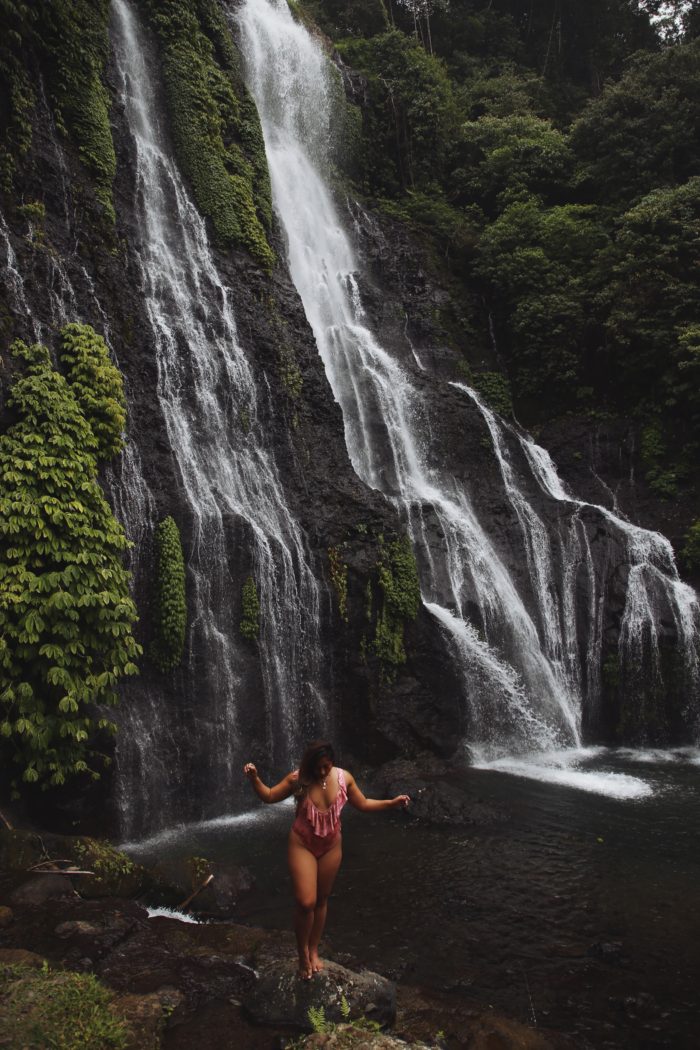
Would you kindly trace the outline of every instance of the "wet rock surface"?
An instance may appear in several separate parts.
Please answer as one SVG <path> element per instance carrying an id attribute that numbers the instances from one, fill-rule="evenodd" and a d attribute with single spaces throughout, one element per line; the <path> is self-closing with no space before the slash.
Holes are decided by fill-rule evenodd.
<path id="1" fill-rule="evenodd" d="M 237 903 L 254 886 L 254 878 L 246 867 L 233 863 L 212 862 L 202 857 L 165 857 L 149 869 L 149 888 L 148 897 L 151 904 L 175 908 L 196 893 L 188 906 L 188 910 L 203 917 L 225 918 L 230 917 Z M 202 889 L 203 883 L 211 874 L 214 878 Z"/>
<path id="2" fill-rule="evenodd" d="M 358 974 L 332 962 L 326 963 L 324 970 L 309 981 L 299 978 L 297 963 L 293 960 L 281 966 L 277 963 L 268 965 L 260 974 L 252 990 L 242 1003 L 246 1012 L 257 1023 L 290 1025 L 309 1030 L 312 1026 L 309 1017 L 310 1010 L 322 1010 L 326 1021 L 339 1023 L 347 1016 L 364 1016 L 384 1027 L 392 1025 L 396 1014 L 396 993 L 394 984 L 377 974 L 368 971 Z"/>

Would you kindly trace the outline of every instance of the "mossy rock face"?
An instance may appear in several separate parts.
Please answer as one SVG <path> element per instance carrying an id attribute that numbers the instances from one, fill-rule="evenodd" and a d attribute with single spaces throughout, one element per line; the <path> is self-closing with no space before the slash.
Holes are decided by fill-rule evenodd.
<path id="1" fill-rule="evenodd" d="M 45 835 L 19 830 L 2 830 L 0 834 L 0 870 L 22 872 L 47 859 L 47 854 L 51 858 L 73 861 L 79 869 L 94 872 L 94 876 L 75 876 L 80 895 L 87 898 L 112 897 L 133 897 L 142 891 L 147 881 L 147 874 L 144 868 L 134 863 L 123 853 L 106 842 L 88 837 Z"/>
<path id="2" fill-rule="evenodd" d="M 272 221 L 271 189 L 262 133 L 258 113 L 241 76 L 238 54 L 223 14 L 215 0 L 144 0 L 144 6 L 159 43 L 167 107 L 177 160 L 192 189 L 200 213 L 210 220 L 217 240 L 223 247 L 239 246 L 247 250 L 269 272 L 276 260 L 266 236 Z"/>

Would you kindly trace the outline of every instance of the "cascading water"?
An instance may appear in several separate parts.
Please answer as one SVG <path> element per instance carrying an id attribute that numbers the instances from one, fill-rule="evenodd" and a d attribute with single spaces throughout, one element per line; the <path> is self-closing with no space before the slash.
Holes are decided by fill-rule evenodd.
<path id="1" fill-rule="evenodd" d="M 358 476 L 392 500 L 405 519 L 418 558 L 424 604 L 445 628 L 463 672 L 472 719 L 470 737 L 481 754 L 580 745 L 583 681 L 589 698 L 599 687 L 604 588 L 595 572 L 588 534 L 579 514 L 583 505 L 554 489 L 533 444 L 521 439 L 539 490 L 553 500 L 566 500 L 572 510 L 568 526 L 555 532 L 541 519 L 512 469 L 500 424 L 472 391 L 466 389 L 491 436 L 507 500 L 518 523 L 530 579 L 524 591 L 480 522 L 468 485 L 449 471 L 437 419 L 422 396 L 424 366 L 412 347 L 413 362 L 399 363 L 378 344 L 367 324 L 355 276 L 358 264 L 329 187 L 327 162 L 332 121 L 333 77 L 327 58 L 305 27 L 293 19 L 286 0 L 245 0 L 232 15 L 239 29 L 247 79 L 260 113 L 272 183 L 274 204 L 286 234 L 291 274 L 305 306 L 334 395 L 343 410 L 347 448 Z M 698 617 L 694 592 L 679 583 L 673 561 L 656 550 L 662 540 L 603 511 L 612 531 L 621 533 L 631 564 L 620 644 L 623 655 L 641 638 L 654 644 L 657 604 L 650 595 L 649 580 L 670 605 L 691 665 L 697 663 Z M 575 599 L 579 567 L 588 577 L 587 639 L 582 658 Z"/>
<path id="2" fill-rule="evenodd" d="M 189 665 L 178 686 L 197 721 L 189 746 L 195 749 L 174 771 L 153 768 L 160 740 L 168 735 L 174 718 L 172 697 L 152 692 L 147 701 L 124 712 L 127 723 L 120 736 L 119 762 L 125 833 L 132 834 L 136 821 L 153 829 L 178 817 L 203 815 L 183 812 L 181 795 L 168 804 L 167 783 L 208 769 L 209 813 L 223 806 L 230 809 L 232 794 L 239 790 L 243 740 L 239 716 L 239 690 L 247 657 L 231 595 L 239 595 L 243 581 L 232 573 L 241 544 L 247 546 L 261 606 L 259 642 L 267 743 L 271 761 L 281 767 L 298 749 L 303 738 L 325 725 L 326 713 L 319 687 L 319 593 L 300 530 L 287 505 L 275 464 L 266 449 L 254 376 L 238 337 L 230 293 L 218 274 L 203 223 L 188 195 L 157 118 L 143 32 L 130 6 L 123 0 L 113 4 L 113 34 L 121 97 L 135 153 L 135 209 L 140 233 L 134 245 L 158 368 L 157 395 L 191 519 L 192 545 L 188 553 Z M 128 808 L 128 798 L 139 796 L 140 818 Z"/>

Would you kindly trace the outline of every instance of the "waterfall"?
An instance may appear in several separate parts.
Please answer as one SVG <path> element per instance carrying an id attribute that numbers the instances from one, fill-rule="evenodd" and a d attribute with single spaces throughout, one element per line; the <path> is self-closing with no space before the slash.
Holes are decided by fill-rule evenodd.
<path id="1" fill-rule="evenodd" d="M 274 205 L 286 235 L 290 270 L 312 327 L 333 393 L 342 408 L 347 449 L 358 476 L 393 502 L 406 523 L 417 556 L 424 606 L 441 622 L 462 672 L 471 719 L 470 742 L 483 754 L 580 745 L 584 691 L 588 700 L 599 690 L 604 587 L 595 570 L 583 505 L 570 498 L 534 443 L 510 435 L 521 447 L 520 457 L 530 463 L 527 485 L 513 468 L 502 425 L 472 390 L 463 387 L 488 433 L 499 468 L 505 500 L 520 534 L 521 551 L 503 551 L 479 519 L 475 480 L 449 469 L 449 435 L 442 433 L 440 415 L 423 394 L 437 388 L 412 346 L 412 360 L 398 361 L 380 345 L 367 324 L 356 276 L 360 269 L 327 177 L 335 74 L 317 41 L 292 17 L 286 0 L 245 0 L 231 15 L 239 29 L 247 80 L 260 112 L 272 183 Z M 601 508 L 611 531 L 626 550 L 631 565 L 619 645 L 624 656 L 641 643 L 655 650 L 659 595 L 670 605 L 690 665 L 697 664 L 698 610 L 695 594 L 678 581 L 673 559 L 662 538 L 630 525 Z M 576 593 L 580 574 L 588 578 L 587 625 L 577 620 Z M 556 528 L 541 518 L 529 493 L 532 488 L 560 517 Z M 528 580 L 520 581 L 515 562 L 526 564 Z M 563 501 L 570 511 L 567 524 L 556 505 Z M 578 636 L 586 630 L 583 655 Z"/>
<path id="2" fill-rule="evenodd" d="M 4 217 L 0 211 L 0 244 L 4 252 L 4 258 L 0 263 L 4 281 L 9 294 L 10 303 L 16 316 L 22 320 L 31 332 L 31 337 L 38 342 L 41 338 L 41 326 L 32 315 L 25 290 L 25 281 L 17 266 L 17 259 L 12 243 L 9 230 Z"/>
<path id="3" fill-rule="evenodd" d="M 297 752 L 303 739 L 325 725 L 327 716 L 319 685 L 319 593 L 299 526 L 288 507 L 274 461 L 266 446 L 255 379 L 237 332 L 230 291 L 217 270 L 204 225 L 177 170 L 156 111 L 152 72 L 143 31 L 128 2 L 117 0 L 113 6 L 113 37 L 120 95 L 135 154 L 134 207 L 138 231 L 133 247 L 158 370 L 157 398 L 179 474 L 191 538 L 187 555 L 188 612 L 187 667 L 177 680 L 177 691 L 188 710 L 177 741 L 172 683 L 152 691 L 141 712 L 125 712 L 132 723 L 120 736 L 119 759 L 122 798 L 136 791 L 151 810 L 146 824 L 165 823 L 182 815 L 183 794 L 171 794 L 169 786 L 206 773 L 207 811 L 231 807 L 232 796 L 241 792 L 240 767 L 249 738 L 244 738 L 240 707 L 242 680 L 251 663 L 250 644 L 241 639 L 238 610 L 242 583 L 237 566 L 248 564 L 257 586 L 261 608 L 259 650 L 263 695 L 254 718 L 265 721 L 264 736 L 271 763 L 281 768 Z M 153 756 L 170 733 L 176 769 L 154 769 Z M 127 813 L 124 833 L 134 831 Z"/>

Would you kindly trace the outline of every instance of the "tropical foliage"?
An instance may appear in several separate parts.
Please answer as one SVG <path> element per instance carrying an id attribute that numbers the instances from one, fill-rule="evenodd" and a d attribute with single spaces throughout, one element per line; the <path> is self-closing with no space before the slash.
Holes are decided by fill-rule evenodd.
<path id="1" fill-rule="evenodd" d="M 72 384 L 53 367 L 46 347 L 18 342 L 12 347 L 14 355 L 25 362 L 25 369 L 12 386 L 7 402 L 14 422 L 0 436 L 0 752 L 15 763 L 24 782 L 58 785 L 77 773 L 98 777 L 96 735 L 116 729 L 103 711 L 117 702 L 116 687 L 121 677 L 135 674 L 139 647 L 132 634 L 137 612 L 129 595 L 129 576 L 121 560 L 128 543 L 121 527 L 115 519 L 97 480 L 98 459 L 106 448 L 104 431 L 94 432 L 95 402 L 82 403 L 79 381 Z M 67 346 L 77 335 L 73 328 L 62 333 Z M 82 336 L 94 349 L 97 337 L 85 331 Z M 113 390 L 115 403 L 124 395 Z"/>

